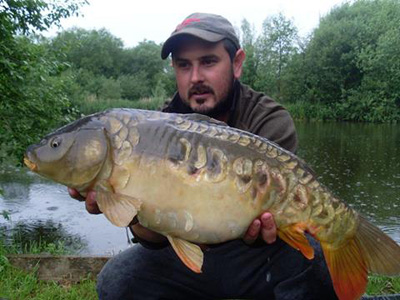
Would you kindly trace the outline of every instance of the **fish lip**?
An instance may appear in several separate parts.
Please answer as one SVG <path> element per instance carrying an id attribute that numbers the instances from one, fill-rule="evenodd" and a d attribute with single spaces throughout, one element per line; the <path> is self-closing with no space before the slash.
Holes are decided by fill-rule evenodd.
<path id="1" fill-rule="evenodd" d="M 37 169 L 37 165 L 33 162 L 26 156 L 24 158 L 24 163 L 31 171 L 35 172 Z"/>

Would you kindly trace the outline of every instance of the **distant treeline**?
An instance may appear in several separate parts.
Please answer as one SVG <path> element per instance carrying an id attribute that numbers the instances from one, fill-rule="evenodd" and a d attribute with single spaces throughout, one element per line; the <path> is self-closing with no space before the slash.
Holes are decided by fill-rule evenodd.
<path id="1" fill-rule="evenodd" d="M 327 15 L 320 19 L 319 25 L 308 37 L 299 37 L 293 23 L 282 15 L 269 17 L 264 21 L 261 34 L 256 37 L 252 28 L 245 19 L 242 25 L 242 44 L 247 53 L 246 67 L 243 81 L 257 89 L 265 92 L 287 106 L 295 118 L 326 120 L 330 119 L 337 120 L 371 122 L 399 122 L 400 115 L 400 2 L 396 0 L 360 0 L 334 7 Z"/>
<path id="2" fill-rule="evenodd" d="M 174 74 L 169 61 L 160 59 L 161 45 L 147 39 L 132 48 L 125 48 L 122 41 L 106 30 L 86 30 L 78 28 L 63 31 L 53 38 L 45 38 L 39 34 L 62 19 L 79 13 L 79 9 L 87 1 L 71 0 L 62 1 L 24 0 L 15 1 L 0 0 L 0 163 L 14 157 L 20 160 L 25 147 L 53 128 L 87 113 L 113 106 L 126 106 L 156 109 L 175 92 Z M 358 0 L 335 7 L 325 16 L 321 18 L 319 26 L 307 37 L 300 37 L 293 21 L 280 14 L 267 17 L 263 23 L 260 34 L 256 35 L 254 26 L 244 19 L 238 31 L 242 45 L 247 54 L 242 81 L 255 89 L 266 93 L 285 105 L 296 119 L 363 121 L 368 122 L 399 122 L 400 116 L 400 2 L 396 0 Z"/>

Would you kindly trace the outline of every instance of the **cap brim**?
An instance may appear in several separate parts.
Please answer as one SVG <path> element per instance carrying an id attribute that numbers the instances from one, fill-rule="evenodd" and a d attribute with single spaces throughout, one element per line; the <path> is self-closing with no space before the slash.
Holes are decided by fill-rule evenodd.
<path id="1" fill-rule="evenodd" d="M 166 41 L 163 45 L 161 52 L 161 58 L 166 59 L 169 55 L 175 48 L 177 46 L 177 42 L 181 40 L 183 36 L 187 35 L 196 37 L 209 42 L 217 42 L 222 40 L 226 37 L 223 35 L 200 29 L 196 28 L 185 28 L 177 32 L 172 34 Z"/>

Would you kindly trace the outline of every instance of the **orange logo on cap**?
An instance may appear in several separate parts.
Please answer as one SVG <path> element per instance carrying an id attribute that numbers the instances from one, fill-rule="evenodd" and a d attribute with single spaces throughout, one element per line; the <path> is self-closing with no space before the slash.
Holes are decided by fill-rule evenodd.
<path id="1" fill-rule="evenodd" d="M 189 18 L 185 20 L 180 24 L 176 27 L 176 31 L 178 31 L 185 27 L 194 22 L 197 22 L 202 21 L 200 19 L 196 18 Z"/>

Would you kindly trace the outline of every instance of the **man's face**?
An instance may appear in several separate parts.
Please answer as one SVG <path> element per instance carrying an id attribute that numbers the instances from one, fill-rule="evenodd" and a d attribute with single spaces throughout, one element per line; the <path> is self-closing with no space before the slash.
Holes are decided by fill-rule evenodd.
<path id="1" fill-rule="evenodd" d="M 176 76 L 178 91 L 181 98 L 193 111 L 204 114 L 211 114 L 220 107 L 227 98 L 232 88 L 234 79 L 239 78 L 241 74 L 242 60 L 238 66 L 236 56 L 232 63 L 229 56 L 222 42 L 212 44 L 196 39 L 192 39 L 183 43 L 173 56 L 173 65 Z M 244 51 L 238 50 L 242 52 L 244 57 Z"/>

